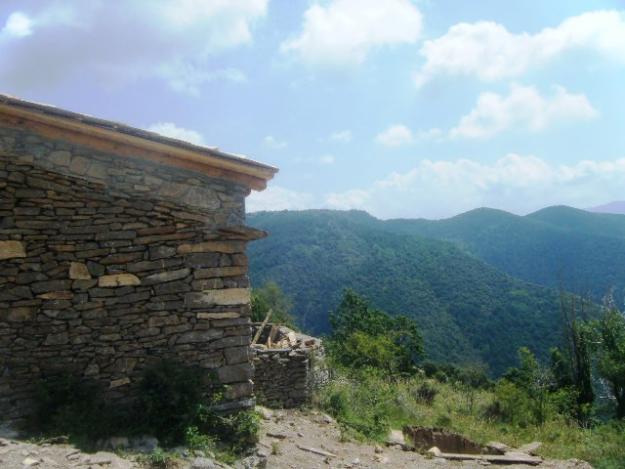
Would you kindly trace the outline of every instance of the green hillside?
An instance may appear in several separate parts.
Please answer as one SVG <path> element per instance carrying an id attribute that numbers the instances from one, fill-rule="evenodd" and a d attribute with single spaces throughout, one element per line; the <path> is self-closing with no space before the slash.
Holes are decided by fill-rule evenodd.
<path id="1" fill-rule="evenodd" d="M 386 224 L 362 212 L 344 212 L 315 210 L 298 212 L 264 212 L 249 215 L 248 224 L 271 232 L 269 237 L 251 244 L 249 251 L 252 284 L 257 286 L 269 280 L 276 281 L 295 301 L 294 311 L 300 326 L 305 330 L 316 333 L 328 331 L 328 311 L 337 306 L 343 288 L 350 287 L 368 298 L 378 307 L 392 313 L 402 313 L 416 318 L 423 330 L 427 352 L 431 358 L 454 362 L 486 362 L 495 374 L 515 363 L 518 346 L 527 345 L 542 354 L 560 338 L 558 298 L 554 291 L 520 281 L 500 272 L 450 243 L 408 234 L 390 232 Z"/>
<path id="2" fill-rule="evenodd" d="M 530 282 L 557 288 L 561 285 L 567 290 L 580 294 L 590 294 L 595 301 L 599 301 L 610 289 L 614 289 L 616 299 L 621 303 L 625 289 L 625 215 L 618 215 L 593 213 L 568 207 L 559 206 L 547 208 L 523 217 L 492 209 L 478 209 L 447 219 L 438 221 L 422 220 L 390 220 L 383 223 L 384 228 L 395 233 L 414 234 L 453 242 L 467 253 L 473 255 L 507 273 Z"/>

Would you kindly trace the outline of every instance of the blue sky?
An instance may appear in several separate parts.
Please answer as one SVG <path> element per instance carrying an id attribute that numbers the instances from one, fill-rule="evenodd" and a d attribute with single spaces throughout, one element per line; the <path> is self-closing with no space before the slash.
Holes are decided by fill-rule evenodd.
<path id="1" fill-rule="evenodd" d="M 483 205 L 523 214 L 554 203 L 586 207 L 625 197 L 625 3 L 621 1 L 372 0 L 131 0 L 115 2 L 92 0 L 4 0 L 0 5 L 0 92 L 138 126 L 237 153 L 280 167 L 280 172 L 266 191 L 250 196 L 248 209 L 361 208 L 379 217 L 446 217 Z"/>

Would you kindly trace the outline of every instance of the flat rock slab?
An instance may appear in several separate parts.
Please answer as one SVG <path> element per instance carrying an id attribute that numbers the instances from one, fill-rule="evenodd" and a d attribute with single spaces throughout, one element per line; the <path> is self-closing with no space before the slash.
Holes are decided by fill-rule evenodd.
<path id="1" fill-rule="evenodd" d="M 17 258 L 22 258 L 26 257 L 25 249 L 22 242 L 18 241 L 10 241 L 0 241 L 0 260 L 6 259 Z"/>

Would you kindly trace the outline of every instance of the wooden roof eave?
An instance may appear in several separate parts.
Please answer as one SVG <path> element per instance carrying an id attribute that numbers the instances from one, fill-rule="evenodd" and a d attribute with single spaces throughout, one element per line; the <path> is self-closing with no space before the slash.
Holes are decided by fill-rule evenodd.
<path id="1" fill-rule="evenodd" d="M 240 183 L 256 190 L 265 190 L 267 181 L 273 177 L 277 169 L 247 161 L 243 157 L 238 159 L 213 155 L 207 152 L 201 153 L 106 128 L 102 128 L 75 120 L 45 114 L 0 103 L 0 118 L 9 125 L 20 128 L 28 128 L 34 132 L 50 138 L 64 139 L 96 149 L 126 157 L 141 159 L 200 172 L 212 177 L 221 178 Z"/>

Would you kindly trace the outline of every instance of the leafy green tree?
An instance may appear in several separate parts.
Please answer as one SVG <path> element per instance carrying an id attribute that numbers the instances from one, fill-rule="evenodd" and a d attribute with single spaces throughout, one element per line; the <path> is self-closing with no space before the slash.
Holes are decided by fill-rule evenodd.
<path id="1" fill-rule="evenodd" d="M 529 400 L 529 407 L 533 417 L 533 421 L 539 425 L 543 425 L 547 418 L 550 397 L 549 393 L 554 383 L 554 379 L 550 370 L 539 363 L 533 353 L 526 347 L 519 348 L 519 355 L 520 367 L 510 369 L 504 376 L 503 380 L 510 382 L 518 388 L 524 391 Z"/>
<path id="2" fill-rule="evenodd" d="M 423 353 L 423 342 L 415 322 L 404 316 L 393 317 L 381 310 L 371 307 L 366 300 L 352 290 L 346 289 L 336 311 L 330 313 L 330 320 L 332 331 L 326 342 L 329 353 L 338 364 L 357 369 L 369 367 L 394 372 L 407 373 L 415 371 L 417 363 Z"/>
<path id="3" fill-rule="evenodd" d="M 625 418 L 625 317 L 613 306 L 607 310 L 602 318 L 595 323 L 595 330 L 597 334 L 597 342 L 596 346 L 597 356 L 597 369 L 599 374 L 608 384 L 612 394 L 616 402 L 616 415 L 619 420 Z"/>
<path id="4" fill-rule="evenodd" d="M 291 313 L 293 306 L 293 302 L 280 288 L 277 283 L 269 281 L 265 283 L 262 287 L 253 289 L 251 296 L 251 301 L 252 313 L 251 317 L 252 321 L 259 322 L 263 321 L 270 308 L 272 310 L 271 323 L 276 324 L 285 325 L 292 328 L 296 328 L 294 319 Z"/>

